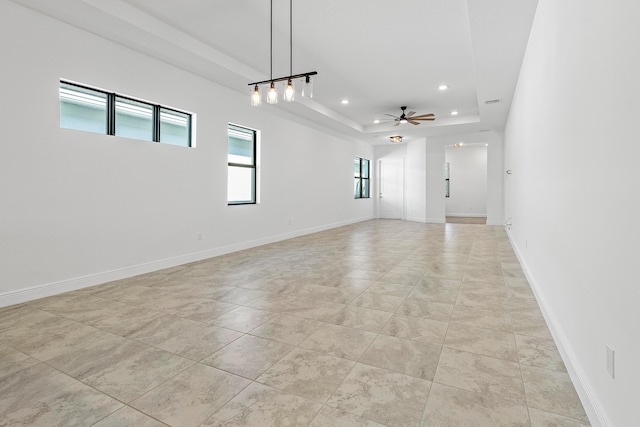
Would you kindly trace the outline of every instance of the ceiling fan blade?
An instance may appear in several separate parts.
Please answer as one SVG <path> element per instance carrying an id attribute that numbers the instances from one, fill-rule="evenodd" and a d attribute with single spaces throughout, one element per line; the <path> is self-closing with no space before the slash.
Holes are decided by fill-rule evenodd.
<path id="1" fill-rule="evenodd" d="M 395 119 L 399 119 L 399 117 L 391 114 L 384 114 L 384 115 L 392 117 Z"/>
<path id="2" fill-rule="evenodd" d="M 428 121 L 434 121 L 435 119 L 435 117 L 423 117 L 417 118 L 415 117 L 410 120 Z"/>
<path id="3" fill-rule="evenodd" d="M 410 112 L 406 114 L 407 119 L 408 118 L 414 115 L 415 113 L 414 111 L 410 111 Z"/>
<path id="4" fill-rule="evenodd" d="M 395 126 L 399 126 L 400 122 L 399 121 L 395 121 L 397 122 L 393 125 Z"/>
<path id="5" fill-rule="evenodd" d="M 430 114 L 423 114 L 416 116 L 412 117 L 413 119 L 418 118 L 430 117 L 434 117 L 435 115 L 432 113 L 428 113 Z"/>
<path id="6" fill-rule="evenodd" d="M 412 119 L 407 119 L 408 123 L 410 123 L 414 125 L 419 125 L 420 123 L 416 121 L 415 121 Z"/>

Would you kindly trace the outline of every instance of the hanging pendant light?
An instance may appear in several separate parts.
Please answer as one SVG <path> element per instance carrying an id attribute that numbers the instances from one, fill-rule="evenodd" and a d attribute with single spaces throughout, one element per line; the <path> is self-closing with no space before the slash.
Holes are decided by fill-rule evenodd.
<path id="1" fill-rule="evenodd" d="M 251 91 L 251 106 L 255 107 L 260 106 L 262 102 L 262 98 L 259 89 L 258 85 L 255 85 L 253 89 Z"/>
<path id="2" fill-rule="evenodd" d="M 284 94 L 284 100 L 288 102 L 294 101 L 295 97 L 295 91 L 291 79 L 289 79 Z"/>
<path id="3" fill-rule="evenodd" d="M 273 81 L 271 81 L 270 88 L 268 92 L 267 99 L 267 103 L 272 104 L 277 104 L 278 100 L 278 94 Z"/>
<path id="4" fill-rule="evenodd" d="M 251 93 L 251 106 L 260 106 L 262 102 L 260 94 L 259 85 L 269 84 L 269 87 L 266 98 L 268 104 L 276 104 L 278 101 L 278 95 L 275 83 L 282 81 L 287 81 L 287 85 L 284 91 L 283 99 L 288 102 L 295 101 L 295 90 L 293 82 L 296 79 L 306 78 L 301 93 L 302 97 L 313 98 L 313 82 L 310 76 L 317 75 L 316 71 L 299 74 L 294 75 L 292 71 L 293 67 L 293 35 L 292 0 L 289 1 L 290 15 L 290 75 L 285 77 L 273 78 L 273 0 L 271 0 L 270 5 L 270 79 L 263 81 L 248 84 L 254 87 Z"/>
<path id="5" fill-rule="evenodd" d="M 311 75 L 307 75 L 305 79 L 305 83 L 302 89 L 302 93 L 301 93 L 303 97 L 312 98 L 313 98 L 313 81 L 311 77 Z"/>

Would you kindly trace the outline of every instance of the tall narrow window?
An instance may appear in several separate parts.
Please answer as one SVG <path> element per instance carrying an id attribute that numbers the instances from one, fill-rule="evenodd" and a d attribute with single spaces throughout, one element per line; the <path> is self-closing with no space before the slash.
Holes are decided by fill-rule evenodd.
<path id="1" fill-rule="evenodd" d="M 370 182 L 369 160 L 361 158 L 356 157 L 354 160 L 354 198 L 369 198 L 370 189 L 369 180 Z"/>
<path id="2" fill-rule="evenodd" d="M 229 124 L 228 129 L 228 205 L 247 204 L 256 204 L 256 141 L 257 131 L 231 124 Z"/>
<path id="3" fill-rule="evenodd" d="M 445 177 L 445 197 L 448 198 L 450 197 L 450 163 L 446 162 L 445 165 L 444 171 Z"/>

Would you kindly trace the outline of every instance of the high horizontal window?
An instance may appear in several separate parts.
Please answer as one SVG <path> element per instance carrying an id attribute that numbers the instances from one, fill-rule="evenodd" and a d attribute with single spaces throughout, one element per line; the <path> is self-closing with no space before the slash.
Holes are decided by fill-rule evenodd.
<path id="1" fill-rule="evenodd" d="M 370 189 L 369 180 L 369 160 L 357 157 L 354 160 L 354 198 L 369 198 Z"/>
<path id="2" fill-rule="evenodd" d="M 228 124 L 228 205 L 249 204 L 256 204 L 257 183 L 256 162 L 257 140 L 257 131 L 232 124 Z"/>
<path id="3" fill-rule="evenodd" d="M 133 99 L 119 94 L 111 93 L 69 82 L 61 81 L 59 90 L 60 102 L 60 127 L 64 128 L 157 142 L 187 147 L 191 147 L 192 123 L 192 118 L 191 114 L 144 101 Z"/>

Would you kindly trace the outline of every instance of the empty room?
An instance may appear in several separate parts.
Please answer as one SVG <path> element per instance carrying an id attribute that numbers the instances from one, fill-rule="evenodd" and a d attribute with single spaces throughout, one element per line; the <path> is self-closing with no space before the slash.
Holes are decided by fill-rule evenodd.
<path id="1" fill-rule="evenodd" d="M 0 426 L 488 426 L 639 426 L 640 292 L 635 265 L 640 228 L 635 214 L 640 206 L 640 149 L 633 124 L 640 111 L 639 4 L 628 1 L 565 0 L 244 0 L 0 0 L 1 103 L 0 182 Z"/>

